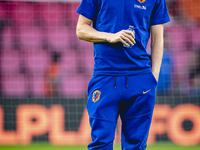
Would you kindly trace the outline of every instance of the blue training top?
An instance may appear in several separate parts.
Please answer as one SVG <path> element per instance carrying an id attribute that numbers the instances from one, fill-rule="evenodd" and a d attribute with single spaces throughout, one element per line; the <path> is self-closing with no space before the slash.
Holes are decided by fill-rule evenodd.
<path id="1" fill-rule="evenodd" d="M 112 44 L 105 42 L 98 43 L 94 43 L 94 60 L 95 62 L 93 70 L 93 75 L 131 75 L 142 74 L 151 72 L 151 56 L 146 52 L 146 48 L 150 35 L 150 26 L 164 23 L 170 21 L 170 20 L 165 0 L 82 0 L 80 5 L 76 12 L 80 14 L 93 21 L 93 27 L 98 31 L 113 33 L 128 29 L 129 25 L 134 26 L 136 44 L 130 48 L 123 47 L 123 45 L 121 42 Z"/>

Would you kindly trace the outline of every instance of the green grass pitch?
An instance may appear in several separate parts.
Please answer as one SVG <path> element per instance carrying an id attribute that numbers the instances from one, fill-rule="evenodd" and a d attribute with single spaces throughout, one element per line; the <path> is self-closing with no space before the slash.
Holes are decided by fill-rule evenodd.
<path id="1" fill-rule="evenodd" d="M 19 145 L 15 146 L 0 146 L 0 150 L 87 150 L 87 147 L 85 146 L 55 146 L 48 144 L 32 144 L 28 146 L 23 146 Z M 164 144 L 158 143 L 160 144 L 155 144 L 151 146 L 148 146 L 146 150 L 200 150 L 200 145 L 192 146 L 179 146 L 174 144 L 168 143 L 162 143 Z M 114 150 L 121 150 L 120 145 L 115 145 L 114 148 Z"/>

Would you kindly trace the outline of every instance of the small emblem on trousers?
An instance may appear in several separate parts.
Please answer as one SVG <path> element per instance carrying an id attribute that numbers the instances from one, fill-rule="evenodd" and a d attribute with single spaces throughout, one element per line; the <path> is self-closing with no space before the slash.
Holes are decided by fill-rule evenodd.
<path id="1" fill-rule="evenodd" d="M 145 91 L 143 91 L 143 94 L 149 93 L 148 92 L 152 89 Z"/>
<path id="2" fill-rule="evenodd" d="M 92 100 L 93 102 L 97 102 L 100 98 L 101 92 L 99 90 L 95 90 L 93 93 Z"/>

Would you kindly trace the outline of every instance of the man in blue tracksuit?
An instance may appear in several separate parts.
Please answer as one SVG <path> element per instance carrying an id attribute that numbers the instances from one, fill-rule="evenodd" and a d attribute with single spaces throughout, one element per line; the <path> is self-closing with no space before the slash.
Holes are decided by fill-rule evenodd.
<path id="1" fill-rule="evenodd" d="M 79 16 L 76 33 L 79 39 L 89 41 L 94 43 L 94 59 L 95 61 L 93 75 L 88 87 L 88 97 L 87 108 L 89 116 L 90 125 L 92 129 L 91 132 L 92 141 L 88 146 L 89 150 L 99 149 L 100 150 L 113 150 L 113 143 L 118 116 L 120 116 L 122 121 L 122 137 L 121 141 L 123 150 L 145 150 L 155 102 L 156 89 L 163 53 L 163 23 L 169 22 L 170 20 L 165 0 L 82 0 L 77 12 Z M 151 33 L 151 56 L 146 52 L 146 48 L 150 35 Z M 131 31 L 127 30 L 130 25 L 134 27 L 135 34 Z"/>

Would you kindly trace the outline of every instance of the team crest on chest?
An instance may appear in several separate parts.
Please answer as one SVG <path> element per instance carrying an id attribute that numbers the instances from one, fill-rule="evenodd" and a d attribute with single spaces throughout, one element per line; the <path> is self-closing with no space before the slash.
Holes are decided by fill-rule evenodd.
<path id="1" fill-rule="evenodd" d="M 141 3 L 143 3 L 147 0 L 137 0 Z"/>
<path id="2" fill-rule="evenodd" d="M 97 102 L 100 98 L 101 92 L 99 90 L 95 90 L 93 93 L 92 100 L 93 102 Z"/>

